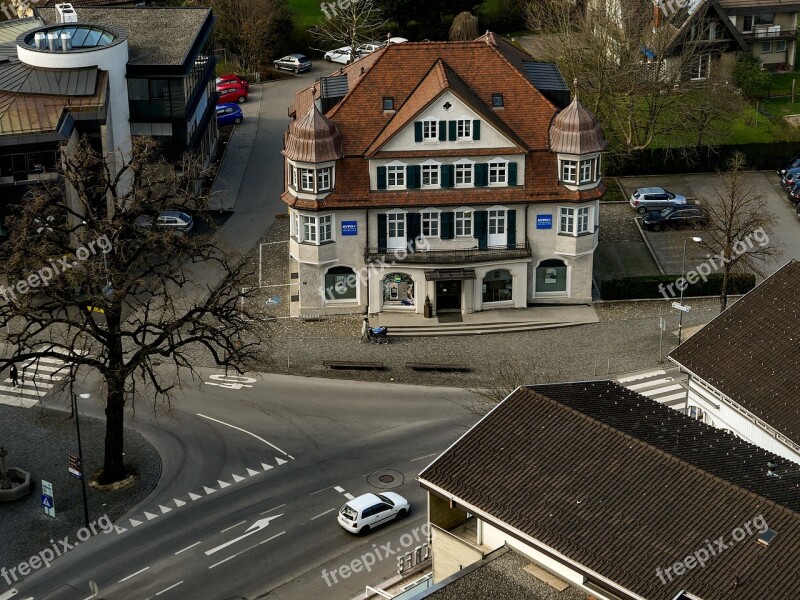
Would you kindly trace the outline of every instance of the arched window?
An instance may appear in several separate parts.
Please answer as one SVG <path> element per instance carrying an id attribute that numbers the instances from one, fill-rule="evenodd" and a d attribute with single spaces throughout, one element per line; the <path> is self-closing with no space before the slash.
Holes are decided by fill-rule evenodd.
<path id="1" fill-rule="evenodd" d="M 383 304 L 391 306 L 406 306 L 411 307 L 415 306 L 414 289 L 414 284 L 413 280 L 409 275 L 402 273 L 390 273 L 383 278 Z"/>
<path id="2" fill-rule="evenodd" d="M 357 299 L 358 278 L 352 268 L 343 266 L 331 267 L 326 273 L 324 280 L 324 301 L 353 301 Z"/>
<path id="3" fill-rule="evenodd" d="M 566 293 L 567 289 L 567 268 L 563 260 L 556 259 L 548 259 L 540 262 L 536 269 L 536 293 Z"/>
<path id="4" fill-rule="evenodd" d="M 501 269 L 491 271 L 486 274 L 482 281 L 482 299 L 483 303 L 492 302 L 507 301 L 512 300 L 513 282 L 513 278 L 508 270 Z"/>

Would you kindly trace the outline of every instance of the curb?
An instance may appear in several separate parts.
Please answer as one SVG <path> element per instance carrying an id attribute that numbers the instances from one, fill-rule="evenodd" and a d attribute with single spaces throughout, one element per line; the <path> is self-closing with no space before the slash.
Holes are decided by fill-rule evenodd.
<path id="1" fill-rule="evenodd" d="M 653 249 L 645 235 L 641 226 L 640 218 L 635 216 L 634 221 L 638 230 L 652 257 L 661 275 L 665 275 L 665 272 L 657 258 L 655 253 Z"/>
<path id="2" fill-rule="evenodd" d="M 676 300 L 673 298 L 642 298 L 638 299 L 612 300 L 599 300 L 593 301 L 593 304 L 609 304 L 618 303 L 620 304 L 632 302 L 647 302 L 658 301 L 671 302 Z M 698 299 L 702 300 L 719 299 L 718 294 L 713 296 L 684 296 L 684 300 L 691 299 L 693 300 Z M 728 295 L 728 299 L 740 299 L 745 295 Z"/>

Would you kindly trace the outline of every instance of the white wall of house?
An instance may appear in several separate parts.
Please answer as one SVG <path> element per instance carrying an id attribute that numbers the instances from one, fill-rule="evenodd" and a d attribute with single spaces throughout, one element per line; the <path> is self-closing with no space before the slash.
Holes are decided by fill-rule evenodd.
<path id="1" fill-rule="evenodd" d="M 699 407 L 702 411 L 701 419 L 707 424 L 720 429 L 726 429 L 748 442 L 796 463 L 800 463 L 800 445 L 795 444 L 790 440 L 747 411 L 740 407 L 733 401 L 725 398 L 711 386 L 693 376 L 689 379 L 689 388 L 687 400 L 687 405 L 690 416 L 693 412 L 691 407 Z"/>

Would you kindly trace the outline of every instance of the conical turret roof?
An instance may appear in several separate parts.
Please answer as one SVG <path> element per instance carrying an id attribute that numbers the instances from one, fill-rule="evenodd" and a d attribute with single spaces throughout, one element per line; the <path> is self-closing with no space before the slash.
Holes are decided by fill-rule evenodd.
<path id="1" fill-rule="evenodd" d="M 312 104 L 311 108 L 305 116 L 291 123 L 289 133 L 286 139 L 286 147 L 283 153 L 288 159 L 302 162 L 317 163 L 336 160 L 342 158 L 342 144 L 341 135 L 335 124 L 317 109 L 316 104 Z"/>
<path id="2" fill-rule="evenodd" d="M 602 131 L 594 115 L 583 106 L 576 97 L 571 103 L 554 117 L 551 123 L 549 133 L 551 151 L 566 154 L 587 154 L 602 151 L 607 144 Z"/>

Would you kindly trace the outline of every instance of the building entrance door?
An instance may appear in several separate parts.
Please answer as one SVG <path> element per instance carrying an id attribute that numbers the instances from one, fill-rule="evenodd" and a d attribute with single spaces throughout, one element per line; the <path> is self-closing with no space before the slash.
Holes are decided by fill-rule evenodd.
<path id="1" fill-rule="evenodd" d="M 461 297 L 462 281 L 458 280 L 441 280 L 436 282 L 436 307 L 437 314 L 445 312 L 461 312 Z"/>

